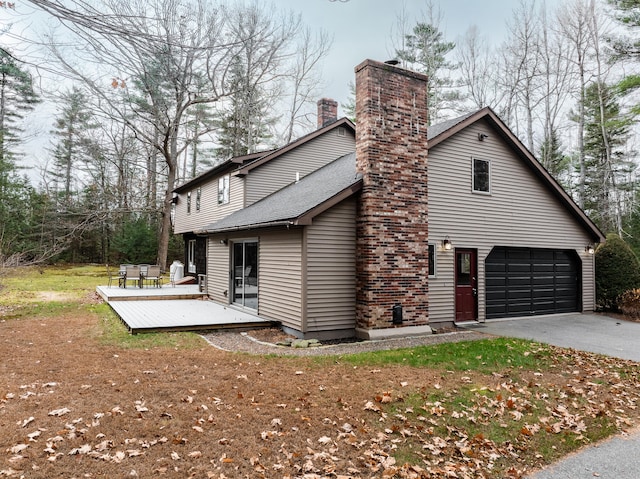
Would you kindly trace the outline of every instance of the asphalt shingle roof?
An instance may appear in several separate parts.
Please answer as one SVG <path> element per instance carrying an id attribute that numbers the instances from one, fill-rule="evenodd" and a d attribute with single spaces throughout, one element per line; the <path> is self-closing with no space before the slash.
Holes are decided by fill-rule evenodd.
<path id="1" fill-rule="evenodd" d="M 293 183 L 245 208 L 235 212 L 220 220 L 204 227 L 204 231 L 211 233 L 245 229 L 270 225 L 290 224 L 309 211 L 357 183 L 362 177 L 361 173 L 356 173 L 355 152 L 341 157 L 303 178 L 298 183 Z M 429 127 L 427 135 L 431 139 L 450 129 L 475 113 L 473 112 Z"/>
<path id="2" fill-rule="evenodd" d="M 251 205 L 205 227 L 204 230 L 210 233 L 259 227 L 274 224 L 284 224 L 292 222 L 312 209 L 330 199 L 354 185 L 363 177 L 356 173 L 355 160 L 355 153 L 350 153 L 339 158 L 323 167 L 304 177 L 296 183 L 291 184 L 262 199 Z"/>
<path id="3" fill-rule="evenodd" d="M 442 133 L 452 128 L 463 121 L 478 112 L 474 111 L 452 119 L 444 121 L 438 124 L 432 125 L 427 128 L 427 133 L 428 141 L 438 136 Z"/>

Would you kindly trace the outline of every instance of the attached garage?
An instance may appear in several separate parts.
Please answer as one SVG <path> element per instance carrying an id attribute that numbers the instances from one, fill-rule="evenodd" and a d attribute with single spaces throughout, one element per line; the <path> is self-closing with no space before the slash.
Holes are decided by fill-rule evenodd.
<path id="1" fill-rule="evenodd" d="M 494 247 L 485 260 L 486 286 L 486 319 L 560 313 L 581 311 L 581 260 L 574 251 L 547 249 L 502 247 Z"/>

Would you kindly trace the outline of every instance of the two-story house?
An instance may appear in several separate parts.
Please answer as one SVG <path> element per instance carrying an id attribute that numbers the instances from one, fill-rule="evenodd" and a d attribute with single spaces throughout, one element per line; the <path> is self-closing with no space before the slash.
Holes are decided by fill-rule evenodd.
<path id="1" fill-rule="evenodd" d="M 595 298 L 593 246 L 604 236 L 489 107 L 437 125 L 427 126 L 426 76 L 397 67 L 368 60 L 356 67 L 356 126 L 347 119 L 337 119 L 337 103 L 323 98 L 318 104 L 318 130 L 276 150 L 234 158 L 177 188 L 174 230 L 185 237 L 187 274 L 206 274 L 206 291 L 211 300 L 279 322 L 287 331 L 303 337 L 333 338 L 356 335 L 366 338 L 419 334 L 464 321 L 593 310 Z"/>

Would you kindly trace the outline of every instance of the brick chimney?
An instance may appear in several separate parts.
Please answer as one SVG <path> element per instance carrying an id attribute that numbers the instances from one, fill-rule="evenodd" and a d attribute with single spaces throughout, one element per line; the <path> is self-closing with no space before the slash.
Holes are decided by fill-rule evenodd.
<path id="1" fill-rule="evenodd" d="M 317 107 L 318 111 L 317 116 L 317 128 L 319 129 L 332 123 L 337 121 L 337 111 L 338 105 L 337 101 L 327 98 L 323 98 L 317 101 Z"/>
<path id="2" fill-rule="evenodd" d="M 363 174 L 363 186 L 357 216 L 357 250 L 356 313 L 358 333 L 385 328 L 428 325 L 428 230 L 427 133 L 427 79 L 425 75 L 388 64 L 367 60 L 355 67 L 356 79 L 356 169 Z"/>

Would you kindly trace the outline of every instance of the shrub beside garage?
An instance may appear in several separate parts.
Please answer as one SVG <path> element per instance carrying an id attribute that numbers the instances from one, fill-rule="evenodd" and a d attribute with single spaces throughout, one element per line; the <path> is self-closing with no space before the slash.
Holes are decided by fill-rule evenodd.
<path id="1" fill-rule="evenodd" d="M 606 242 L 598 247 L 595 253 L 596 281 L 596 298 L 598 309 L 606 311 L 621 311 L 621 303 L 624 298 L 631 308 L 636 302 L 640 311 L 640 290 L 633 295 L 633 291 L 640 288 L 640 262 L 627 243 L 616 234 L 611 233 L 606 236 Z M 628 292 L 628 296 L 621 296 Z"/>

